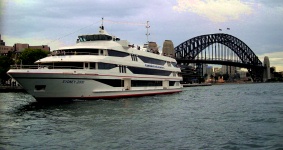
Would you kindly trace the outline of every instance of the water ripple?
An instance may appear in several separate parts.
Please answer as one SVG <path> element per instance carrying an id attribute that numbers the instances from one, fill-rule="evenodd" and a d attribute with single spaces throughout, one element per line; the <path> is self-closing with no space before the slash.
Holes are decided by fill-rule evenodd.
<path id="1" fill-rule="evenodd" d="M 234 85 L 219 85 L 204 87 L 196 87 L 184 88 L 183 92 L 178 94 L 119 99 L 113 100 L 102 100 L 92 101 L 78 100 L 71 102 L 56 104 L 41 104 L 36 102 L 30 95 L 23 93 L 0 93 L 0 149 L 112 149 L 231 149 L 235 150 L 242 149 L 283 149 L 283 117 L 283 91 L 282 93 L 283 84 L 236 84 Z"/>

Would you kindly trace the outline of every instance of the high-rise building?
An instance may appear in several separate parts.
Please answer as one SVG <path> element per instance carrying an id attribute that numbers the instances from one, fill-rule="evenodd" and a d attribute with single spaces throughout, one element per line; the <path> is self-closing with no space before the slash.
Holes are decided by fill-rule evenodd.
<path id="1" fill-rule="evenodd" d="M 236 68 L 238 68 L 234 66 L 230 66 L 222 65 L 221 72 L 224 74 L 235 75 L 236 71 Z"/>
<path id="2" fill-rule="evenodd" d="M 207 64 L 203 64 L 203 77 L 206 73 L 207 75 L 207 69 L 208 65 Z"/>
<path id="3" fill-rule="evenodd" d="M 173 42 L 170 40 L 165 40 L 163 44 L 162 53 L 164 55 L 175 57 L 174 48 Z"/>

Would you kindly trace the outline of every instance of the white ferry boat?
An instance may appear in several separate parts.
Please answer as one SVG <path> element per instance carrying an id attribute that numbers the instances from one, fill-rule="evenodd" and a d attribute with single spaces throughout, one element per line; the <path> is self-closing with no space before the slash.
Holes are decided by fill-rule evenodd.
<path id="1" fill-rule="evenodd" d="M 13 66 L 7 73 L 13 78 L 30 94 L 38 101 L 57 101 L 69 99 L 110 99 L 124 97 L 129 97 L 175 93 L 180 92 L 183 86 L 179 83 L 183 78 L 178 74 L 181 72 L 175 59 L 149 51 L 147 43 L 143 46 L 132 45 L 126 40 L 120 40 L 118 37 L 110 35 L 105 31 L 102 23 L 98 34 L 82 35 L 78 36 L 76 45 L 61 48 L 52 52 L 52 55 L 36 61 L 34 66 Z"/>

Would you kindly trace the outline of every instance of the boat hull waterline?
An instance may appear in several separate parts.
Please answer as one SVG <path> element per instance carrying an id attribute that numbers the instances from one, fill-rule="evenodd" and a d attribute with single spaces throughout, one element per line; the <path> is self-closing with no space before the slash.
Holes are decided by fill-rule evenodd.
<path id="1" fill-rule="evenodd" d="M 105 75 L 97 75 L 75 74 L 61 74 L 32 72 L 32 70 L 29 71 L 11 70 L 7 73 L 15 78 L 16 78 L 20 85 L 30 94 L 38 101 L 56 101 L 77 99 L 86 100 L 109 99 L 114 99 L 128 97 L 136 97 L 145 96 L 166 94 L 170 94 L 182 92 L 179 87 L 170 86 L 169 88 L 164 88 L 163 86 L 143 87 L 131 87 L 131 89 L 127 89 L 126 87 L 114 87 L 97 82 L 96 80 L 109 80 L 109 78 L 117 78 L 117 76 Z M 45 84 L 44 89 L 35 89 L 35 86 L 40 86 Z M 135 79 L 133 77 L 127 76 L 120 76 L 123 77 Z M 121 82 L 124 82 L 121 77 Z M 140 76 L 135 78 L 141 78 Z"/>

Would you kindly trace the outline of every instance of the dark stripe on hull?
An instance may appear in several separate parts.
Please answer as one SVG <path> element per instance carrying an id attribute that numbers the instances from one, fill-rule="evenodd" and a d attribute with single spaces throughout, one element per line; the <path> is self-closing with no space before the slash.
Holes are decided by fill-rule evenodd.
<path id="1" fill-rule="evenodd" d="M 75 99 L 84 100 L 89 100 L 106 99 L 114 99 L 121 98 L 138 97 L 146 96 L 157 95 L 170 94 L 182 92 L 181 90 L 173 90 L 175 91 L 159 92 L 144 93 L 140 94 L 123 94 L 117 95 L 105 96 L 101 96 L 83 97 L 48 97 L 34 98 L 39 102 L 55 102 L 70 101 Z"/>

